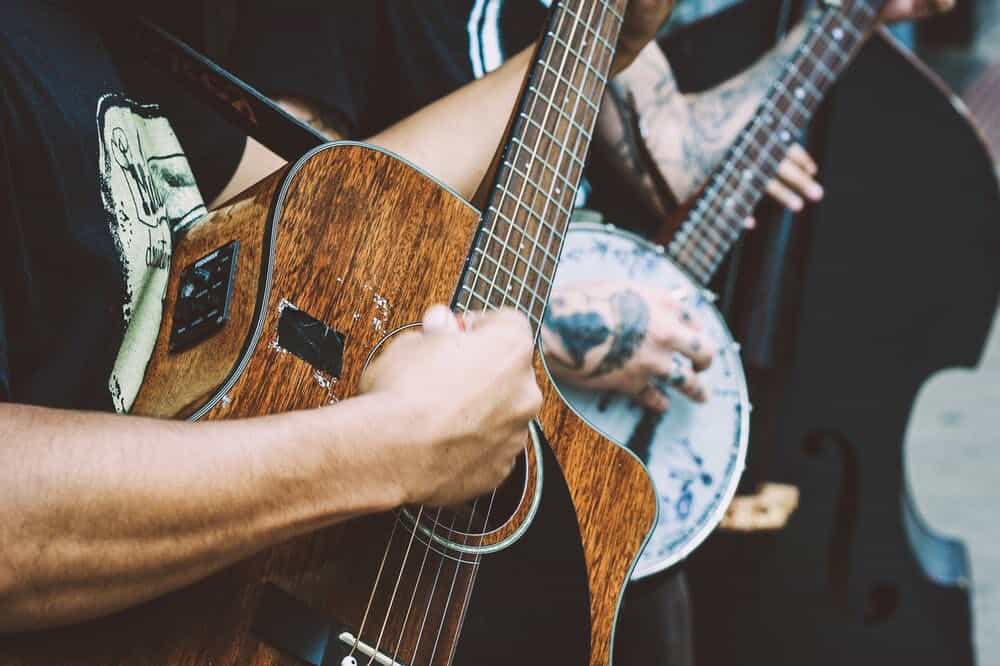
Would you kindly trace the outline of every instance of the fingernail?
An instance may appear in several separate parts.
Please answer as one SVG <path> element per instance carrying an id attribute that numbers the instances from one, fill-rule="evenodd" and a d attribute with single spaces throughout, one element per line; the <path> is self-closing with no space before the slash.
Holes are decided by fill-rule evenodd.
<path id="1" fill-rule="evenodd" d="M 796 197 L 790 200 L 789 205 L 790 209 L 797 212 L 803 210 L 803 202 L 800 198 Z"/>
<path id="2" fill-rule="evenodd" d="M 425 313 L 423 321 L 423 327 L 440 330 L 445 330 L 451 327 L 453 318 L 451 311 L 445 305 L 437 305 L 428 309 Z"/>
<path id="3" fill-rule="evenodd" d="M 824 190 L 819 184 L 815 184 L 810 187 L 810 195 L 814 201 L 818 201 L 824 196 Z"/>

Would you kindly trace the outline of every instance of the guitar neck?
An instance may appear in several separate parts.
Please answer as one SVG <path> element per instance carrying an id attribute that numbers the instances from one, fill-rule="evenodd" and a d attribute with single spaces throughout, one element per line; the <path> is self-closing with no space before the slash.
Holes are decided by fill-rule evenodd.
<path id="1" fill-rule="evenodd" d="M 483 310 L 514 306 L 527 315 L 537 336 L 569 221 L 614 54 L 627 0 L 566 0 L 553 5 L 506 140 L 493 187 L 454 300 L 455 310 Z"/>
<path id="2" fill-rule="evenodd" d="M 786 63 L 779 78 L 772 84 L 751 122 L 744 128 L 668 245 L 667 250 L 671 259 L 703 284 L 707 284 L 743 230 L 743 225 L 765 193 L 767 184 L 773 179 L 792 142 L 804 132 L 827 91 L 850 62 L 853 56 L 876 25 L 883 0 L 843 0 L 825 2 L 812 22 L 803 41 Z"/>

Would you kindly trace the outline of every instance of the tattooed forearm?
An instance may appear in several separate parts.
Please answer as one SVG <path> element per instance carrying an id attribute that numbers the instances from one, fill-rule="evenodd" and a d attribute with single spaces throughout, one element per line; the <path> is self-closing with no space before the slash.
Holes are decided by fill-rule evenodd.
<path id="1" fill-rule="evenodd" d="M 611 347 L 590 376 L 596 377 L 621 368 L 630 360 L 645 338 L 649 323 L 649 310 L 643 298 L 632 289 L 613 294 L 610 298 L 610 304 L 617 323 Z"/>
<path id="2" fill-rule="evenodd" d="M 618 77 L 629 99 L 633 100 L 646 145 L 662 177 L 675 197 L 681 201 L 692 195 L 710 175 L 742 128 L 748 123 L 772 82 L 776 79 L 789 54 L 798 46 L 805 34 L 805 25 L 799 25 L 774 49 L 743 74 L 703 93 L 686 95 L 679 91 L 669 63 L 655 43 L 649 45 L 635 62 Z M 648 174 L 644 174 L 639 163 L 621 150 L 620 168 L 638 183 L 645 183 L 648 192 Z M 623 132 L 603 132 L 614 137 L 621 137 Z"/>

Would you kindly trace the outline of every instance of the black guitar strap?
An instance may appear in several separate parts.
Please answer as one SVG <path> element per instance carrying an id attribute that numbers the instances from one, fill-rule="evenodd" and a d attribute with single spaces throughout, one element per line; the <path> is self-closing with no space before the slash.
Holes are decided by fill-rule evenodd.
<path id="1" fill-rule="evenodd" d="M 126 53 L 140 53 L 156 66 L 169 72 L 194 94 L 204 99 L 226 118 L 278 155 L 289 161 L 294 161 L 310 150 L 329 141 L 322 133 L 292 116 L 254 88 L 145 18 L 128 21 L 121 29 L 109 32 L 109 39 L 117 43 L 128 41 Z"/>

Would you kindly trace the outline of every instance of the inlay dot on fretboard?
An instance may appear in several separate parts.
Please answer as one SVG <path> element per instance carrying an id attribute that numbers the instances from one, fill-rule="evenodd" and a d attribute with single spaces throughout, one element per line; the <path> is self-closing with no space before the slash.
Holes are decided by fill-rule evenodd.
<path id="1" fill-rule="evenodd" d="M 839 41 L 844 37 L 844 31 L 840 28 L 836 28 L 832 31 L 832 35 L 835 40 Z"/>
<path id="2" fill-rule="evenodd" d="M 805 98 L 805 92 L 803 88 L 800 87 L 795 90 L 795 94 L 796 98 L 801 99 Z"/>
<path id="3" fill-rule="evenodd" d="M 781 132 L 780 137 L 782 141 L 786 143 L 790 141 L 791 139 L 791 134 L 786 130 Z"/>

